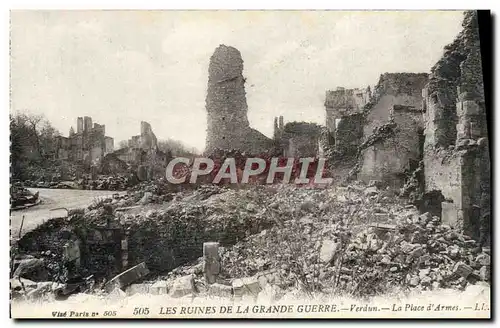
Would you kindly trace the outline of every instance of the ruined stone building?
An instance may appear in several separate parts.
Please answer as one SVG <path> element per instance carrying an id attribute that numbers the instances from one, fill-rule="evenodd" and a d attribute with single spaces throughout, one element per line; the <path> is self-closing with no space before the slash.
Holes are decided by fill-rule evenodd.
<path id="1" fill-rule="evenodd" d="M 325 103 L 326 115 L 326 127 L 331 137 L 330 143 L 335 145 L 336 150 L 343 153 L 351 151 L 356 151 L 362 139 L 363 133 L 363 126 L 364 122 L 363 111 L 364 107 L 371 100 L 371 91 L 369 87 L 365 89 L 346 89 L 342 87 L 338 87 L 335 91 L 326 91 Z"/>
<path id="2" fill-rule="evenodd" d="M 403 187 L 412 172 L 422 171 L 419 187 L 423 193 L 441 193 L 444 200 L 440 206 L 443 221 L 464 231 L 474 237 L 478 237 L 481 223 L 489 222 L 490 204 L 490 163 L 487 125 L 477 19 L 477 13 L 472 11 L 465 14 L 462 31 L 452 44 L 445 47 L 444 55 L 432 69 L 430 74 L 422 73 L 383 73 L 371 95 L 369 91 L 339 89 L 327 92 L 325 101 L 327 130 L 329 134 L 328 140 L 339 163 L 355 158 L 355 166 L 352 172 L 359 181 L 381 180 L 395 189 Z"/>
<path id="3" fill-rule="evenodd" d="M 159 149 L 157 143 L 157 138 L 152 129 L 151 125 L 147 122 L 141 120 L 140 130 L 140 134 L 131 137 L 128 141 L 128 146 L 112 153 L 113 157 L 109 157 L 109 161 L 116 161 L 115 158 L 127 164 L 132 168 L 139 170 L 140 179 L 145 180 L 150 178 L 157 173 L 152 171 L 160 171 L 164 174 L 164 168 L 170 159 L 171 155 L 167 154 Z M 113 166 L 119 166 L 116 162 Z"/>
<path id="4" fill-rule="evenodd" d="M 440 190 L 446 199 L 442 204 L 443 220 L 451 225 L 461 228 L 472 236 L 478 236 L 480 232 L 480 217 L 488 225 L 490 213 L 490 187 L 491 182 L 487 122 L 480 48 L 479 30 L 476 11 L 465 12 L 462 31 L 452 43 L 445 47 L 444 56 L 432 67 L 429 81 L 423 91 L 425 116 L 425 149 L 423 158 L 425 173 L 425 191 Z"/>
<path id="5" fill-rule="evenodd" d="M 256 130 L 250 127 L 247 115 L 248 107 L 246 100 L 245 81 L 243 74 L 243 61 L 240 53 L 236 48 L 223 45 L 219 45 L 215 50 L 210 59 L 208 74 L 208 87 L 206 100 L 207 120 L 207 135 L 205 152 L 210 153 L 217 149 L 231 150 L 235 149 L 252 154 L 257 154 L 268 151 L 273 145 L 272 140 Z"/>
<path id="6" fill-rule="evenodd" d="M 423 143 L 422 90 L 428 80 L 427 73 L 385 73 L 380 76 L 379 80 L 372 93 L 369 87 L 365 89 L 349 89 L 339 88 L 334 91 L 327 91 L 325 102 L 327 130 L 330 136 L 330 141 L 339 160 L 348 164 L 350 159 L 357 158 L 356 178 L 367 183 L 371 180 L 382 180 L 393 187 L 398 188 L 403 186 L 407 172 L 416 168 L 422 155 L 422 148 L 418 142 Z"/>
<path id="7" fill-rule="evenodd" d="M 92 118 L 87 116 L 77 118 L 77 129 L 76 134 L 72 126 L 70 129 L 68 137 L 58 136 L 57 147 L 57 159 L 76 161 L 87 161 L 91 163 L 101 160 L 105 155 L 113 151 L 114 145 L 114 139 L 105 135 L 105 126 L 97 123 L 92 124 Z"/>
<path id="8" fill-rule="evenodd" d="M 319 150 L 319 140 L 321 132 L 321 127 L 313 123 L 301 122 L 291 122 L 284 124 L 284 119 L 282 115 L 274 118 L 274 127 L 273 138 L 275 145 L 275 151 L 277 155 L 288 157 L 293 157 L 297 158 L 302 157 L 317 157 Z"/>
<path id="9" fill-rule="evenodd" d="M 406 178 L 407 173 L 417 168 L 422 155 L 422 148 L 419 143 L 423 141 L 421 136 L 423 132 L 422 103 L 422 90 L 427 82 L 428 75 L 424 73 L 386 73 L 381 76 L 374 90 L 371 106 L 365 117 L 363 132 L 365 137 L 362 152 L 362 165 L 357 178 L 366 182 L 370 180 L 387 180 L 395 187 L 402 187 Z M 385 128 L 392 129 L 392 134 L 384 138 L 377 138 L 384 133 Z"/>
<path id="10" fill-rule="evenodd" d="M 120 149 L 113 153 L 121 160 L 127 163 L 133 163 L 138 164 L 146 161 L 147 156 L 152 158 L 156 156 L 163 160 L 164 154 L 163 152 L 159 151 L 157 143 L 157 138 L 152 129 L 151 125 L 147 122 L 141 120 L 140 127 L 140 134 L 133 136 L 129 139 L 127 143 L 127 147 Z"/>

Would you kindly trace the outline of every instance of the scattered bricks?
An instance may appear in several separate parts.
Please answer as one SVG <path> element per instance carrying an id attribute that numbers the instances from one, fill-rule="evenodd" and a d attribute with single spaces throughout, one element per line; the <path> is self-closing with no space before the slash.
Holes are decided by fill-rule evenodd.
<path id="1" fill-rule="evenodd" d="M 465 244 L 468 248 L 472 248 L 476 246 L 476 241 L 472 239 L 468 239 L 470 240 L 465 240 Z"/>
<path id="2" fill-rule="evenodd" d="M 396 226 L 397 225 L 377 223 L 379 224 L 373 224 L 369 226 L 375 229 L 375 234 L 376 234 L 378 238 L 382 240 L 386 240 L 389 234 L 396 231 Z"/>
<path id="3" fill-rule="evenodd" d="M 473 269 L 469 266 L 465 264 L 462 262 L 457 262 L 454 267 L 453 272 L 454 275 L 458 275 L 464 278 L 467 278 L 473 271 Z"/>
<path id="4" fill-rule="evenodd" d="M 142 206 L 143 205 L 150 203 L 153 196 L 152 192 L 145 192 L 143 196 L 139 202 Z"/>
<path id="5" fill-rule="evenodd" d="M 388 255 L 384 255 L 381 260 L 382 265 L 383 264 L 386 264 L 387 265 L 391 263 L 391 259 Z"/>
<path id="6" fill-rule="evenodd" d="M 479 276 L 482 281 L 490 281 L 491 274 L 490 267 L 490 266 L 485 265 L 481 267 L 479 271 Z"/>
<path id="7" fill-rule="evenodd" d="M 420 282 L 420 278 L 417 276 L 412 276 L 409 281 L 409 285 L 413 287 L 416 287 Z"/>
<path id="8" fill-rule="evenodd" d="M 430 264 L 431 256 L 429 254 L 426 254 L 422 255 L 419 259 L 419 264 L 424 264 L 422 265 L 429 266 Z"/>
<path id="9" fill-rule="evenodd" d="M 420 279 L 422 280 L 420 282 L 422 286 L 426 286 L 426 287 L 431 285 L 432 281 L 432 279 L 428 276 L 424 276 L 424 277 Z"/>
<path id="10" fill-rule="evenodd" d="M 419 270 L 419 278 L 422 279 L 430 274 L 430 269 L 428 268 L 424 269 Z"/>
<path id="11" fill-rule="evenodd" d="M 230 298 L 232 296 L 233 292 L 233 288 L 230 286 L 225 285 L 217 283 L 216 283 L 209 285 L 208 290 L 209 295 L 212 296 L 222 297 L 226 297 Z"/>
<path id="12" fill-rule="evenodd" d="M 54 288 L 54 287 L 58 287 L 58 283 L 48 282 L 38 282 L 36 288 L 32 290 L 27 293 L 27 297 L 31 299 L 36 299 L 53 292 Z"/>
<path id="13" fill-rule="evenodd" d="M 428 237 L 426 233 L 423 233 L 419 231 L 415 231 L 411 236 L 410 241 L 412 243 L 420 244 L 424 244 L 427 243 Z"/>
<path id="14" fill-rule="evenodd" d="M 278 277 L 277 270 L 273 269 L 271 270 L 265 270 L 267 271 L 257 273 L 256 276 L 257 280 L 258 280 L 261 287 L 266 285 L 269 284 L 274 284 L 278 282 Z"/>
<path id="15" fill-rule="evenodd" d="M 369 244 L 368 249 L 373 252 L 375 252 L 381 248 L 382 246 L 382 244 L 380 240 L 375 239 L 371 239 L 369 242 Z"/>
<path id="16" fill-rule="evenodd" d="M 446 233 L 444 237 L 447 241 L 452 241 L 456 240 L 460 238 L 458 233 L 455 231 L 450 231 Z"/>
<path id="17" fill-rule="evenodd" d="M 334 258 L 337 252 L 339 245 L 339 244 L 331 240 L 324 240 L 322 246 L 320 250 L 320 260 L 323 262 L 327 263 L 331 262 Z"/>
<path id="18" fill-rule="evenodd" d="M 425 254 L 425 251 L 423 247 L 422 246 L 418 246 L 413 250 L 411 251 L 410 256 L 413 258 L 417 258 Z"/>
<path id="19" fill-rule="evenodd" d="M 150 293 L 154 295 L 158 295 L 167 294 L 168 292 L 168 288 L 167 281 L 160 280 L 151 285 L 149 289 Z"/>
<path id="20" fill-rule="evenodd" d="M 370 180 L 368 184 L 368 187 L 370 187 L 383 188 L 384 183 L 382 181 L 378 180 Z"/>
<path id="21" fill-rule="evenodd" d="M 169 295 L 172 297 L 177 298 L 192 294 L 195 292 L 194 280 L 194 276 L 192 275 L 188 275 L 186 276 L 180 277 L 173 281 L 172 286 L 169 291 Z"/>
<path id="22" fill-rule="evenodd" d="M 476 261 L 481 265 L 483 266 L 487 266 L 491 265 L 491 259 L 490 255 L 483 253 L 481 254 L 480 254 L 476 257 Z"/>
<path id="23" fill-rule="evenodd" d="M 449 249 L 447 251 L 449 255 L 452 259 L 456 259 L 460 254 L 460 250 L 458 246 L 454 245 L 451 246 L 447 248 Z"/>
<path id="24" fill-rule="evenodd" d="M 400 244 L 401 250 L 404 254 L 409 254 L 416 246 L 413 244 L 407 242 L 403 242 Z"/>
<path id="25" fill-rule="evenodd" d="M 240 297 L 244 295 L 248 295 L 257 296 L 261 290 L 261 287 L 258 280 L 254 277 L 245 277 L 247 278 L 236 279 L 232 282 L 232 286 L 233 290 L 235 296 Z"/>
<path id="26" fill-rule="evenodd" d="M 431 213 L 427 212 L 419 216 L 419 220 L 421 225 L 425 225 L 431 221 L 432 221 L 433 217 L 432 217 Z"/>
<path id="27" fill-rule="evenodd" d="M 441 216 L 443 224 L 444 225 L 448 225 L 452 227 L 456 227 L 458 224 L 458 211 L 455 204 L 454 203 L 446 202 L 442 202 L 441 204 L 442 208 L 442 212 Z M 444 228 L 443 225 L 442 228 Z"/>
<path id="28" fill-rule="evenodd" d="M 378 194 L 379 192 L 377 188 L 378 187 L 372 186 L 374 187 L 369 187 L 364 190 L 364 195 L 367 196 L 373 196 Z"/>
<path id="29" fill-rule="evenodd" d="M 218 274 L 219 274 L 220 270 L 219 247 L 219 243 L 215 242 L 207 242 L 203 244 L 204 269 L 205 279 L 208 284 L 212 284 L 216 282 Z"/>
<path id="30" fill-rule="evenodd" d="M 133 282 L 149 274 L 149 270 L 146 266 L 145 262 L 143 262 L 125 271 L 111 279 L 104 287 L 105 290 L 109 292 L 117 287 L 121 289 L 129 285 Z"/>

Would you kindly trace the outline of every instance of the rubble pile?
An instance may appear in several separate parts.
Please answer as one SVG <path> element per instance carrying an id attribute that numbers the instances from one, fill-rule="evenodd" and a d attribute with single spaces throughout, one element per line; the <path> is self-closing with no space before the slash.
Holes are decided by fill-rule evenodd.
<path id="1" fill-rule="evenodd" d="M 118 219 L 128 237 L 129 261 L 133 263 L 145 262 L 152 272 L 163 272 L 171 270 L 178 266 L 194 260 L 202 255 L 202 244 L 208 240 L 216 240 L 227 245 L 231 245 L 251 234 L 256 233 L 268 227 L 270 223 L 267 217 L 258 208 L 258 204 L 265 204 L 269 193 L 255 189 L 237 191 L 223 188 L 213 187 L 211 188 L 201 188 L 193 192 L 185 193 L 185 197 L 179 197 L 171 201 L 168 207 L 159 209 L 151 209 L 144 213 L 132 214 L 125 212 L 119 214 Z"/>
<path id="2" fill-rule="evenodd" d="M 122 191 L 126 190 L 131 187 L 138 182 L 134 175 L 129 175 L 121 174 L 123 175 L 105 176 L 98 176 L 97 179 L 88 179 L 87 177 L 78 181 L 78 185 L 80 185 L 81 189 L 96 190 L 105 190 Z"/>
<path id="3" fill-rule="evenodd" d="M 490 251 L 468 237 L 441 223 L 440 218 L 429 213 L 421 214 L 415 206 L 406 204 L 394 197 L 375 180 L 367 186 L 356 182 L 348 186 L 322 189 L 285 185 L 269 187 L 255 186 L 237 190 L 212 185 L 177 193 L 169 202 L 155 203 L 150 200 L 162 196 L 159 187 L 149 183 L 148 191 L 137 190 L 137 197 L 133 193 L 104 200 L 85 210 L 74 211 L 68 219 L 50 220 L 29 237 L 20 241 L 20 248 L 31 250 L 30 255 L 43 260 L 49 270 L 48 280 L 59 282 L 55 274 L 63 269 L 55 267 L 61 248 L 60 231 L 72 227 L 82 240 L 89 241 L 96 230 L 104 227 L 120 231 L 120 238 L 127 240 L 127 256 L 129 267 L 141 263 L 147 268 L 147 283 L 126 285 L 127 292 L 145 289 L 181 297 L 189 294 L 198 295 L 206 294 L 233 297 L 252 290 L 256 293 L 267 290 L 277 295 L 297 291 L 310 293 L 343 294 L 354 296 L 367 296 L 381 294 L 399 288 L 430 290 L 441 288 L 462 289 L 479 281 L 490 282 Z M 219 242 L 220 269 L 214 284 L 207 284 L 204 274 L 203 245 L 207 242 Z M 87 259 L 82 261 L 81 276 L 105 274 L 108 280 L 120 272 L 107 270 L 112 264 L 101 257 L 85 255 L 97 250 L 84 248 L 82 252 Z M 102 250 L 103 256 L 113 254 L 111 243 Z M 32 276 L 22 276 L 33 281 L 41 281 Z M 144 196 L 152 197 L 145 203 Z"/>
<path id="4" fill-rule="evenodd" d="M 10 189 L 10 198 L 11 210 L 23 209 L 29 207 L 36 205 L 40 202 L 39 197 L 39 193 L 37 192 L 34 194 L 24 187 L 18 183 L 14 183 Z"/>
<path id="5" fill-rule="evenodd" d="M 48 179 L 41 177 L 35 180 L 27 180 L 23 182 L 26 187 L 37 188 L 71 189 L 96 190 L 110 190 L 123 191 L 135 185 L 138 181 L 136 177 L 132 175 L 120 174 L 122 175 L 109 175 L 111 176 L 101 175 L 93 179 L 92 179 L 90 174 L 83 174 L 82 178 L 78 179 L 75 177 L 69 180 L 62 180 L 58 177 L 55 177 Z"/>
<path id="6" fill-rule="evenodd" d="M 380 191 L 370 186 L 362 191 L 330 195 L 328 190 L 317 194 L 317 198 L 298 202 L 298 207 L 269 206 L 266 210 L 266 215 L 274 218 L 275 224 L 257 234 L 250 236 L 231 247 L 220 248 L 221 266 L 220 280 L 228 282 L 244 279 L 256 282 L 262 291 L 270 283 L 279 290 L 286 291 L 299 289 L 308 292 L 323 292 L 329 294 L 349 294 L 355 296 L 367 296 L 379 294 L 398 288 L 429 290 L 444 288 L 462 289 L 479 281 L 490 282 L 490 258 L 489 249 L 483 248 L 474 240 L 440 223 L 439 217 L 426 213 L 421 215 L 415 207 L 394 203 L 389 206 L 380 202 Z M 203 263 L 201 258 L 192 265 L 180 267 L 170 272 L 166 279 L 170 283 L 186 275 L 192 275 L 199 291 L 205 284 L 202 273 Z M 291 219 L 279 218 L 280 214 Z M 258 278 L 263 276 L 268 277 L 263 280 Z"/>
<path id="7" fill-rule="evenodd" d="M 418 167 L 414 171 L 410 173 L 403 187 L 400 192 L 400 196 L 408 198 L 410 203 L 416 203 L 421 199 L 423 195 L 424 165 L 423 160 L 420 160 Z"/>

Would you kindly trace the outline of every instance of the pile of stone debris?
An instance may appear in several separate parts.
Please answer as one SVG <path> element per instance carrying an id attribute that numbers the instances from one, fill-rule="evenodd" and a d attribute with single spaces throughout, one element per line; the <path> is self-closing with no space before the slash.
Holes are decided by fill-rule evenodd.
<path id="1" fill-rule="evenodd" d="M 26 187 L 37 188 L 67 189 L 99 190 L 123 191 L 136 184 L 138 182 L 133 177 L 122 175 L 105 176 L 103 175 L 99 176 L 92 180 L 89 173 L 80 179 L 72 178 L 72 180 L 62 180 L 59 178 L 53 178 L 45 180 L 43 177 L 35 180 L 27 180 L 23 182 Z"/>
<path id="2" fill-rule="evenodd" d="M 143 263 L 128 270 L 141 272 L 141 279 L 124 281 L 119 287 L 131 294 L 136 292 L 167 293 L 174 297 L 212 295 L 230 297 L 270 290 L 276 295 L 295 291 L 358 296 L 376 295 L 400 288 L 431 290 L 442 288 L 461 289 L 481 281 L 490 283 L 490 251 L 472 239 L 441 223 L 439 218 L 428 213 L 420 214 L 414 206 L 406 204 L 376 183 L 366 186 L 356 183 L 343 187 L 319 189 L 286 185 L 270 187 L 258 186 L 247 187 L 240 190 L 209 186 L 168 195 L 157 182 L 141 185 L 127 194 L 104 201 L 80 213 L 87 228 L 109 224 L 110 219 L 127 237 L 129 264 Z M 218 242 L 217 270 L 215 283 L 207 284 L 203 248 L 205 242 Z M 150 282 L 134 284 L 145 278 Z"/>
<path id="3" fill-rule="evenodd" d="M 371 187 L 359 193 L 336 193 L 332 200 L 328 191 L 316 193 L 319 199 L 306 199 L 290 212 L 273 204 L 266 215 L 276 217 L 275 224 L 269 228 L 251 236 L 231 247 L 220 247 L 220 270 L 217 284 L 207 286 L 203 274 L 203 258 L 190 265 L 177 268 L 151 286 L 162 286 L 173 291 L 169 294 L 214 293 L 218 295 L 235 295 L 244 290 L 257 292 L 269 288 L 283 293 L 295 290 L 359 296 L 377 295 L 401 288 L 411 290 L 433 290 L 442 288 L 463 289 L 480 281 L 490 283 L 490 249 L 481 246 L 474 240 L 441 223 L 439 218 L 428 213 L 419 214 L 415 207 L 394 203 L 381 205 L 381 191 Z M 279 218 L 279 213 L 289 216 L 288 220 Z"/>
<path id="4" fill-rule="evenodd" d="M 134 181 L 133 177 L 124 175 L 118 175 L 114 176 L 98 176 L 95 180 L 89 179 L 85 179 L 79 180 L 79 184 L 81 187 L 81 189 L 98 190 L 102 190 L 123 191 L 134 185 Z"/>
<path id="5" fill-rule="evenodd" d="M 32 206 L 36 205 L 40 202 L 39 197 L 39 192 L 33 193 L 18 183 L 13 183 L 10 188 L 10 196 L 11 210 L 22 209 Z"/>

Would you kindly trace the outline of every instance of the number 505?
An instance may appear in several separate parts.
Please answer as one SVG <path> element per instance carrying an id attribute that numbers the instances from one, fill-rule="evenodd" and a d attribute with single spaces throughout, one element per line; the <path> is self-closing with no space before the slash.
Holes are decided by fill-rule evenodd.
<path id="1" fill-rule="evenodd" d="M 138 307 L 134 308 L 133 315 L 148 315 L 149 313 L 149 308 L 136 308 Z"/>

